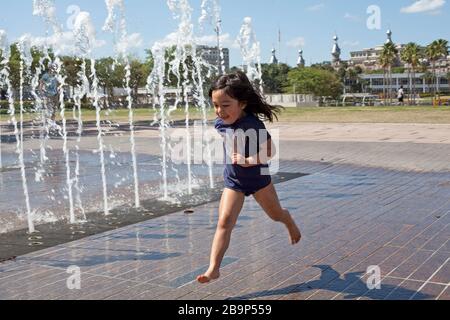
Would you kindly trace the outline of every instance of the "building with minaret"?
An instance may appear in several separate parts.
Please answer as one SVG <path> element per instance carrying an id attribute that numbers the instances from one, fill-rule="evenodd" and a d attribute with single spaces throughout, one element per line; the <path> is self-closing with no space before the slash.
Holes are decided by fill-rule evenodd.
<path id="1" fill-rule="evenodd" d="M 387 39 L 385 43 L 387 44 L 389 43 L 393 43 L 392 38 L 392 31 L 389 29 L 387 32 Z"/>
<path id="2" fill-rule="evenodd" d="M 348 63 L 350 67 L 354 67 L 359 66 L 365 71 L 370 71 L 382 69 L 379 60 L 381 53 L 383 50 L 383 44 L 373 48 L 362 49 L 364 50 L 350 52 L 350 59 Z M 393 32 L 389 29 L 386 34 L 387 38 L 384 44 L 394 43 L 392 39 Z M 402 50 L 406 46 L 403 44 L 395 44 L 400 56 Z M 395 62 L 394 67 L 399 67 L 403 66 L 402 62 L 398 58 Z"/>
<path id="3" fill-rule="evenodd" d="M 340 67 L 341 63 L 341 50 L 338 43 L 338 39 L 339 39 L 337 35 L 336 35 L 333 37 L 334 43 L 332 50 L 332 66 L 336 69 L 338 69 Z"/>
<path id="4" fill-rule="evenodd" d="M 297 65 L 300 69 L 301 68 L 305 67 L 305 61 L 303 57 L 303 50 L 299 50 L 298 52 L 299 56 L 297 61 Z"/>
<path id="5" fill-rule="evenodd" d="M 366 85 L 364 91 L 376 94 L 380 94 L 388 90 L 395 93 L 402 85 L 406 93 L 411 91 L 410 83 L 415 82 L 415 93 L 427 93 L 433 90 L 433 85 L 429 85 L 424 78 L 424 73 L 418 72 L 415 73 L 415 79 L 412 81 L 409 79 L 410 75 L 406 72 L 393 72 L 392 77 L 392 83 L 386 84 L 383 73 L 371 73 L 370 71 L 383 69 L 379 60 L 385 44 L 394 44 L 398 51 L 398 57 L 395 59 L 393 67 L 401 67 L 406 69 L 409 67 L 399 58 L 406 44 L 395 44 L 392 37 L 393 33 L 390 29 L 386 32 L 387 37 L 383 45 L 380 45 L 374 48 L 365 49 L 360 51 L 355 51 L 350 53 L 351 58 L 348 62 L 349 67 L 353 68 L 357 66 L 361 67 L 363 73 L 360 77 L 365 81 Z M 437 63 L 437 80 L 438 90 L 442 92 L 450 92 L 449 83 L 446 75 L 450 70 L 450 56 L 440 59 Z"/>
<path id="6" fill-rule="evenodd" d="M 274 47 L 272 50 L 272 55 L 270 59 L 270 62 L 268 63 L 273 64 L 278 64 L 278 60 L 276 56 L 276 50 Z"/>

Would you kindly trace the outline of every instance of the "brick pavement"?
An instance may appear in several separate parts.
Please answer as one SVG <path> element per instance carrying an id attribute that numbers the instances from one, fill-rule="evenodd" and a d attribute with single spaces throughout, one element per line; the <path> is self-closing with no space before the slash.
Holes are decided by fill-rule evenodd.
<path id="1" fill-rule="evenodd" d="M 310 175 L 277 185 L 282 204 L 289 209 L 302 228 L 303 240 L 299 246 L 290 246 L 283 226 L 271 222 L 252 199 L 247 200 L 225 259 L 221 278 L 213 283 L 201 286 L 194 281 L 196 275 L 207 268 L 210 247 L 216 224 L 218 203 L 214 202 L 197 208 L 194 215 L 185 215 L 181 212 L 30 254 L 0 265 L 0 299 L 237 299 L 450 299 L 450 173 L 390 170 L 378 167 L 358 166 L 337 162 L 333 163 L 291 160 L 282 161 L 281 171 L 309 173 Z M 367 267 L 378 265 L 381 271 L 381 290 L 369 290 L 367 286 Z M 81 268 L 81 290 L 69 290 L 66 283 L 69 276 L 66 269 L 75 265 Z"/>

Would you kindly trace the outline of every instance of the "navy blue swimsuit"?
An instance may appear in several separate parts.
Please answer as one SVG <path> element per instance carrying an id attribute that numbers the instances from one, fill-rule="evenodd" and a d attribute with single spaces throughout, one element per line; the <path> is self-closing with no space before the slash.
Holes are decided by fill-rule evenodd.
<path id="1" fill-rule="evenodd" d="M 239 165 L 228 164 L 231 162 L 225 161 L 224 179 L 225 187 L 240 192 L 244 193 L 247 197 L 252 195 L 271 184 L 271 177 L 268 173 L 269 165 L 258 165 L 246 168 Z M 246 138 L 245 145 L 245 157 L 256 156 L 256 154 L 260 152 L 260 146 L 272 138 L 271 137 L 263 122 L 254 115 L 249 113 L 244 117 L 235 122 L 234 124 L 230 125 L 225 124 L 222 119 L 218 118 L 215 122 L 215 128 L 224 138 L 227 134 L 234 133 L 240 129 L 244 132 L 248 132 L 252 129 L 255 130 L 257 139 L 256 150 L 250 146 L 249 137 Z M 232 157 L 227 153 L 227 149 L 224 142 L 224 148 L 225 160 Z"/>

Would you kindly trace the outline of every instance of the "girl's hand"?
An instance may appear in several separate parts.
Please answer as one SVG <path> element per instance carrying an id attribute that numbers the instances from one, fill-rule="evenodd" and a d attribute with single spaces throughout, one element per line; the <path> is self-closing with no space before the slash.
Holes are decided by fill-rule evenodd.
<path id="1" fill-rule="evenodd" d="M 250 160 L 253 160 L 250 158 L 246 158 L 240 154 L 238 153 L 233 153 L 232 157 L 232 161 L 233 165 L 238 165 L 242 167 L 247 168 L 252 167 L 258 165 Z"/>
<path id="2" fill-rule="evenodd" d="M 239 165 L 243 167 L 247 166 L 246 165 L 246 159 L 241 154 L 237 153 L 233 153 L 232 156 L 232 164 L 235 165 Z"/>

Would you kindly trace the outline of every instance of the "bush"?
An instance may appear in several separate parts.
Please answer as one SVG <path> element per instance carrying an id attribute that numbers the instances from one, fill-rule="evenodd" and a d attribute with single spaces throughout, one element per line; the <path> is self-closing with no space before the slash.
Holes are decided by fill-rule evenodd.
<path id="1" fill-rule="evenodd" d="M 9 114 L 9 110 L 10 106 L 9 107 L 9 102 L 5 101 L 1 101 L 0 104 L 0 114 Z M 33 111 L 34 107 L 34 103 L 29 101 L 24 101 L 23 105 L 24 107 L 24 111 L 27 112 Z M 20 112 L 20 102 L 15 101 L 14 103 L 15 111 L 16 114 Z"/>
<path id="2" fill-rule="evenodd" d="M 343 91 L 343 87 L 338 77 L 335 73 L 326 70 L 306 67 L 307 68 L 296 68 L 291 70 L 288 74 L 288 86 L 286 89 L 286 93 L 293 93 L 295 88 L 295 93 L 308 94 L 312 94 L 316 96 L 328 96 L 334 98 L 339 97 Z"/>

